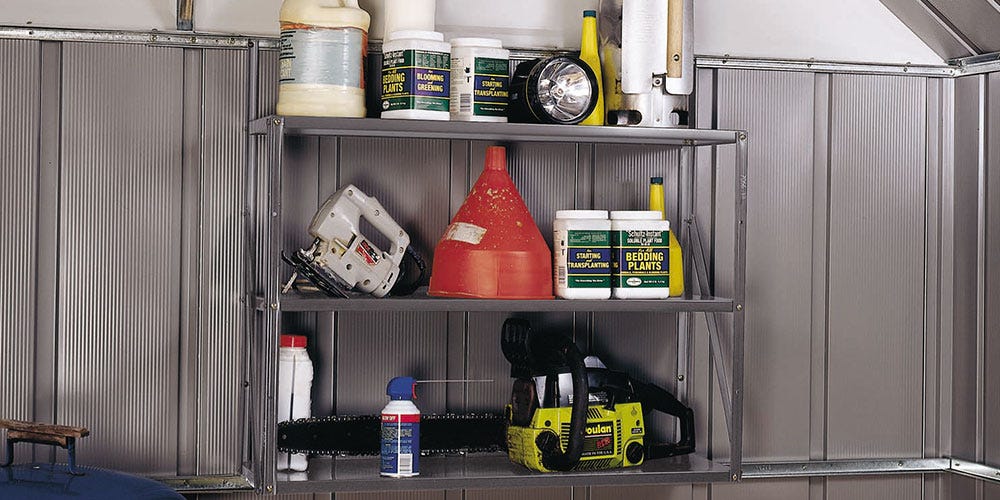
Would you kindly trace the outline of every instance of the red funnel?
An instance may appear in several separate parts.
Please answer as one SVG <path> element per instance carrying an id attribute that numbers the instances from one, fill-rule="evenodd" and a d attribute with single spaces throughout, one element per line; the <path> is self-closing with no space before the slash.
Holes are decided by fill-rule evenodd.
<path id="1" fill-rule="evenodd" d="M 431 296 L 509 299 L 552 299 L 552 257 L 549 249 L 506 169 L 506 156 L 504 147 L 487 147 L 485 169 L 470 192 L 435 249 L 429 292 Z"/>

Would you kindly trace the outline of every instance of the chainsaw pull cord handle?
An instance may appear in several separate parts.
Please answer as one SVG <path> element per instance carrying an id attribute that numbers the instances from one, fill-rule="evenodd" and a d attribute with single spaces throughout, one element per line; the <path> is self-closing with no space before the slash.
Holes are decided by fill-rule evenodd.
<path id="1" fill-rule="evenodd" d="M 676 443 L 667 443 L 647 444 L 647 457 L 653 459 L 686 454 L 694 451 L 695 445 L 695 422 L 693 410 L 682 403 L 672 394 L 666 390 L 653 384 L 632 380 L 631 382 L 636 395 L 644 408 L 653 409 L 677 417 L 680 421 L 680 440 Z"/>
<path id="2" fill-rule="evenodd" d="M 557 440 L 555 445 L 542 450 L 542 464 L 548 469 L 556 471 L 568 471 L 573 469 L 578 463 L 582 455 L 589 402 L 589 387 L 586 368 L 582 354 L 576 346 L 570 339 L 560 336 L 565 342 L 561 349 L 571 372 L 573 391 L 573 399 L 568 443 L 565 452 L 561 451 Z"/>

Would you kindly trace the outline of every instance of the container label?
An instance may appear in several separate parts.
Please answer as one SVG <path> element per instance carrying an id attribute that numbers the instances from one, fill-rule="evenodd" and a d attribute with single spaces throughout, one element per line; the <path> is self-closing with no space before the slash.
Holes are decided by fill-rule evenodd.
<path id="1" fill-rule="evenodd" d="M 585 435 L 582 456 L 587 457 L 612 456 L 616 454 L 615 437 L 615 421 L 588 421 L 585 427 Z"/>
<path id="2" fill-rule="evenodd" d="M 613 288 L 669 288 L 669 231 L 649 230 L 625 230 L 623 231 L 614 231 L 612 236 L 614 249 L 612 256 Z"/>
<path id="3" fill-rule="evenodd" d="M 611 261 L 610 232 L 598 230 L 561 230 L 556 232 L 556 241 L 558 259 L 556 264 L 557 282 L 559 286 L 564 286 L 568 288 L 611 288 Z"/>
<path id="4" fill-rule="evenodd" d="M 507 113 L 509 77 L 509 62 L 505 59 L 474 57 L 471 65 L 466 64 L 470 61 L 459 58 L 452 58 L 452 67 L 461 72 L 458 84 L 452 97 L 452 112 L 457 112 L 463 114 L 472 114 L 476 116 L 505 117 Z"/>
<path id="5" fill-rule="evenodd" d="M 455 222 L 448 227 L 442 240 L 453 240 L 468 243 L 474 245 L 478 245 L 486 234 L 487 229 L 476 225 L 462 222 Z"/>
<path id="6" fill-rule="evenodd" d="M 412 476 L 419 474 L 419 442 L 420 414 L 391 414 L 383 413 L 381 417 L 381 474 L 396 476 Z"/>
<path id="7" fill-rule="evenodd" d="M 334 85 L 364 89 L 364 59 L 367 54 L 367 33 L 360 29 L 352 27 L 329 28 L 295 23 L 281 23 L 281 31 L 279 61 L 279 83 Z"/>
<path id="8" fill-rule="evenodd" d="M 382 70 L 382 111 L 405 110 L 423 110 L 448 112 L 450 108 L 450 54 L 446 53 L 418 50 L 399 50 L 385 53 Z"/>

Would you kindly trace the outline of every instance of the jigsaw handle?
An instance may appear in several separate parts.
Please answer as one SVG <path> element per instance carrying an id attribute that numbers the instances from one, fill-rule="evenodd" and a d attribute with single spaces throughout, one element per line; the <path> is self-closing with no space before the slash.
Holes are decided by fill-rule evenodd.
<path id="1" fill-rule="evenodd" d="M 368 196 L 350 184 L 347 188 L 348 199 L 360 209 L 360 215 L 389 240 L 392 244 L 391 248 L 387 249 L 387 253 L 395 257 L 401 256 L 409 244 L 409 236 L 394 220 L 375 197 Z M 398 258 L 393 261 L 399 262 Z"/>

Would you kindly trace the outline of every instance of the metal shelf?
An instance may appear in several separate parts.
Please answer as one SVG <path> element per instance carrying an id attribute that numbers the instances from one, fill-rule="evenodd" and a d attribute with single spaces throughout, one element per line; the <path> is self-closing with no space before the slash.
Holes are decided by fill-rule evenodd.
<path id="1" fill-rule="evenodd" d="M 621 484 L 626 485 L 680 483 L 705 483 L 731 480 L 729 465 L 715 463 L 697 455 L 689 455 L 648 461 L 639 467 L 602 471 L 551 473 L 534 472 L 510 462 L 506 454 L 473 454 L 458 456 L 437 456 L 421 457 L 421 475 L 413 478 L 398 479 L 379 476 L 379 457 L 318 457 L 310 459 L 308 472 L 294 474 L 278 473 L 276 493 L 303 493 L 345 491 L 454 489 L 611 485 Z"/>
<path id="2" fill-rule="evenodd" d="M 250 134 L 265 135 L 271 126 L 283 125 L 283 134 L 297 136 L 342 136 L 474 140 L 517 142 L 565 142 L 688 146 L 705 146 L 737 143 L 741 132 L 724 130 L 647 128 L 631 127 L 599 127 L 503 123 L 412 120 L 397 120 L 362 118 L 335 118 L 270 116 L 252 121 L 249 128 Z"/>
<path id="3" fill-rule="evenodd" d="M 542 300 L 506 300 L 428 297 L 426 288 L 421 288 L 411 296 L 376 298 L 368 295 L 349 298 L 332 298 L 319 292 L 313 293 L 290 292 L 279 297 L 279 310 L 287 312 L 363 311 L 381 311 L 494 312 L 653 312 L 666 313 L 689 312 L 733 312 L 733 301 L 727 298 L 709 297 L 675 298 L 659 300 L 566 300 L 562 299 Z M 257 307 L 262 311 L 267 305 L 263 298 L 258 298 Z"/>

